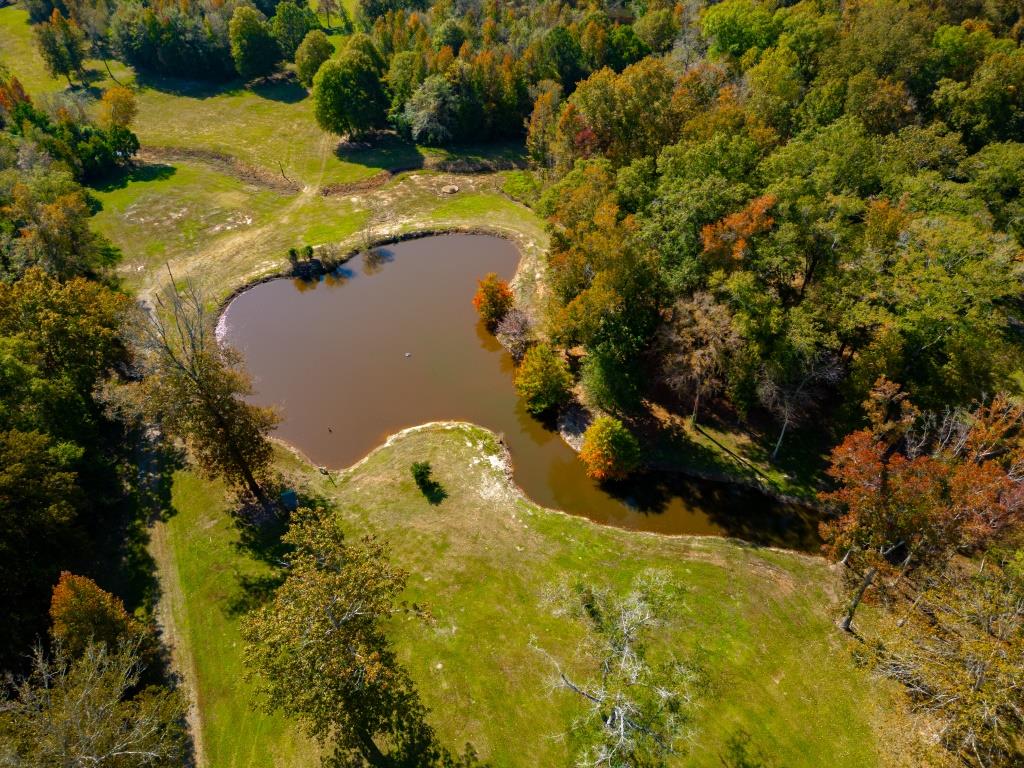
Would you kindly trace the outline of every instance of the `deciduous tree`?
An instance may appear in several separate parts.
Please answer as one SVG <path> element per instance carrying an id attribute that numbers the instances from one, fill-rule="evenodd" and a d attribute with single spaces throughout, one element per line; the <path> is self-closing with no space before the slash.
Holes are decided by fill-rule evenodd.
<path id="1" fill-rule="evenodd" d="M 1024 754 L 1019 738 L 1024 729 L 1024 608 L 1021 597 L 1024 592 L 1024 552 L 1006 553 L 997 550 L 987 554 L 980 564 L 960 563 L 928 575 L 910 606 L 883 618 L 876 647 L 877 669 L 906 686 L 913 708 L 937 722 L 940 742 L 967 765 L 983 768 L 1008 768 L 1021 764 Z"/>
<path id="2" fill-rule="evenodd" d="M 860 601 L 880 573 L 918 569 L 940 569 L 954 552 L 982 546 L 1020 519 L 1024 501 L 1020 484 L 1024 453 L 1018 434 L 1024 422 L 1024 408 L 1002 396 L 968 411 L 950 411 L 944 415 L 920 414 L 906 403 L 905 396 L 883 379 L 874 388 L 868 410 L 873 415 L 871 428 L 851 433 L 833 450 L 829 474 L 839 484 L 836 490 L 821 494 L 824 501 L 837 505 L 842 512 L 837 520 L 822 524 L 822 535 L 830 555 L 865 572 L 843 620 L 843 629 L 849 629 Z"/>
<path id="3" fill-rule="evenodd" d="M 323 63 L 313 81 L 314 113 L 318 123 L 323 129 L 342 136 L 356 137 L 385 125 L 388 102 L 378 68 L 372 59 L 360 50 L 347 49 L 337 58 Z"/>
<path id="4" fill-rule="evenodd" d="M 696 420 L 702 394 L 719 391 L 726 383 L 725 374 L 729 356 L 739 347 L 740 338 L 727 307 L 716 302 L 710 293 L 698 292 L 688 299 L 679 299 L 673 308 L 671 318 L 661 331 L 662 364 L 666 382 L 675 392 L 693 394 L 692 420 Z"/>
<path id="5" fill-rule="evenodd" d="M 237 6 L 231 18 L 229 32 L 231 55 L 238 73 L 245 81 L 268 75 L 275 70 L 281 58 L 281 50 L 265 17 L 260 11 L 249 6 Z"/>
<path id="6" fill-rule="evenodd" d="M 297 76 L 302 83 L 308 87 L 312 85 L 314 79 L 321 66 L 333 55 L 334 49 L 322 30 L 314 29 L 307 34 L 295 52 L 295 60 Z"/>
<path id="7" fill-rule="evenodd" d="M 515 374 L 515 384 L 517 392 L 524 401 L 526 409 L 531 413 L 540 414 L 562 405 L 569 399 L 572 379 L 566 364 L 559 354 L 548 344 L 540 343 L 527 350 Z"/>
<path id="8" fill-rule="evenodd" d="M 56 643 L 74 659 L 80 658 L 91 643 L 103 643 L 111 652 L 126 643 L 140 641 L 146 634 L 145 627 L 129 615 L 120 599 L 102 589 L 91 579 L 63 571 L 53 591 L 50 605 L 51 635 Z"/>
<path id="9" fill-rule="evenodd" d="M 31 675 L 12 688 L 0 707 L 0 738 L 5 746 L 4 757 L 19 765 L 46 766 L 109 766 L 113 768 L 177 768 L 186 763 L 186 739 L 183 724 L 186 707 L 180 692 L 157 686 L 138 691 L 142 670 L 136 645 L 130 643 L 115 650 L 103 644 L 87 644 L 80 655 L 73 658 L 59 649 L 53 658 L 47 658 L 39 648 L 36 652 Z"/>
<path id="10" fill-rule="evenodd" d="M 583 622 L 587 632 L 578 645 L 576 656 L 588 666 L 587 678 L 580 679 L 562 662 L 538 647 L 539 651 L 555 666 L 558 686 L 578 696 L 585 710 L 572 724 L 572 732 L 581 747 L 575 764 L 589 768 L 608 766 L 659 766 L 686 752 L 688 729 L 702 682 L 699 670 L 663 651 L 657 654 L 649 644 L 667 618 L 671 608 L 678 605 L 678 590 L 672 588 L 666 574 L 648 571 L 635 580 L 631 592 L 622 597 L 606 589 L 580 584 L 558 597 L 557 614 L 568 614 Z"/>
<path id="11" fill-rule="evenodd" d="M 409 676 L 399 663 L 383 628 L 389 620 L 403 611 L 400 600 L 408 575 L 389 563 L 385 546 L 371 537 L 346 542 L 332 511 L 299 509 L 284 540 L 293 547 L 284 581 L 270 601 L 246 618 L 243 624 L 245 662 L 258 678 L 258 686 L 269 710 L 278 710 L 298 719 L 304 729 L 324 747 L 324 765 L 393 768 L 404 765 L 445 766 L 456 763 L 452 755 L 438 744 L 434 731 L 425 720 L 426 711 Z M 458 765 L 472 765 L 471 757 Z"/>
<path id="12" fill-rule="evenodd" d="M 488 274 L 482 279 L 478 281 L 478 289 L 473 298 L 473 304 L 481 319 L 492 332 L 513 306 L 514 298 L 513 292 L 506 281 L 499 278 L 497 274 L 492 272 Z"/>
<path id="13" fill-rule="evenodd" d="M 187 281 L 181 292 L 172 285 L 157 299 L 156 309 L 141 322 L 139 346 L 146 375 L 139 392 L 144 411 L 173 435 L 183 439 L 191 449 L 200 469 L 208 475 L 224 477 L 230 484 L 268 506 L 270 499 L 265 488 L 271 471 L 272 449 L 267 436 L 278 420 L 273 411 L 250 404 L 245 400 L 252 392 L 250 379 L 241 366 L 238 352 L 217 342 L 204 299 L 191 281 Z"/>
<path id="14" fill-rule="evenodd" d="M 305 5 L 301 6 L 290 0 L 283 0 L 277 6 L 270 23 L 271 31 L 285 60 L 295 60 L 297 50 L 307 34 L 319 26 L 315 13 Z"/>
<path id="15" fill-rule="evenodd" d="M 134 93 L 128 88 L 121 86 L 112 86 L 104 91 L 101 101 L 101 114 L 103 122 L 107 128 L 129 128 L 137 115 L 138 108 Z"/>
<path id="16" fill-rule="evenodd" d="M 640 467 L 640 449 L 639 442 L 622 422 L 611 416 L 600 416 L 593 421 L 584 433 L 583 440 L 579 455 L 585 466 L 588 476 L 599 481 L 622 479 Z"/>
<path id="17" fill-rule="evenodd" d="M 86 54 L 86 43 L 84 34 L 78 25 L 55 8 L 48 21 L 39 24 L 35 30 L 37 46 L 49 72 L 54 77 L 63 76 L 67 79 L 69 86 L 73 85 L 71 78 L 73 74 L 81 77 Z"/>

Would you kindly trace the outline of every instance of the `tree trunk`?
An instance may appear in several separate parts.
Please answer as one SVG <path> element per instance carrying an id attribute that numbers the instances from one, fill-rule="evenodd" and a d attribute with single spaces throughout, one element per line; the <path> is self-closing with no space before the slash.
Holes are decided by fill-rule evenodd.
<path id="1" fill-rule="evenodd" d="M 330 5 L 328 4 L 325 9 L 327 20 L 327 28 L 329 32 L 331 29 L 330 8 Z"/>
<path id="2" fill-rule="evenodd" d="M 109 66 L 109 61 L 105 56 L 102 60 L 108 75 L 112 81 L 121 86 L 121 84 L 113 74 Z"/>
<path id="3" fill-rule="evenodd" d="M 846 632 L 852 632 L 852 622 L 856 611 L 866 591 L 872 584 L 877 573 L 877 569 L 871 566 L 866 573 L 852 599 L 848 607 L 847 612 L 840 624 L 840 628 Z"/>
<path id="4" fill-rule="evenodd" d="M 693 409 L 691 417 L 691 424 L 696 424 L 697 420 L 701 390 L 699 386 L 696 390 Z"/>
<path id="5" fill-rule="evenodd" d="M 244 481 L 249 490 L 264 507 L 270 507 L 269 498 L 256 479 L 248 463 L 237 446 L 233 437 L 227 420 L 218 408 L 210 402 L 208 398 L 204 397 L 204 401 L 207 407 L 216 420 L 224 437 L 225 441 L 238 469 L 242 475 Z"/>
<path id="6" fill-rule="evenodd" d="M 242 472 L 245 482 L 251 493 L 255 496 L 262 506 L 266 507 L 270 507 L 270 499 L 255 478 L 246 462 L 238 456 L 237 452 L 232 446 L 232 453 L 236 454 L 236 459 Z"/>
<path id="7" fill-rule="evenodd" d="M 392 762 L 379 748 L 373 740 L 372 735 L 362 728 L 356 728 L 356 737 L 360 747 L 361 754 L 368 763 L 375 768 L 392 768 Z"/>
<path id="8" fill-rule="evenodd" d="M 779 451 L 790 420 L 787 417 L 783 422 L 781 430 L 776 442 L 771 457 L 771 461 L 775 460 Z"/>

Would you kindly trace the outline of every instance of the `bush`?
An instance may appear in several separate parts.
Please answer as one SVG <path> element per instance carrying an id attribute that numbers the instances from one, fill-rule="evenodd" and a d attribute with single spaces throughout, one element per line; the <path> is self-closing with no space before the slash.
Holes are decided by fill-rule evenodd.
<path id="1" fill-rule="evenodd" d="M 481 318 L 489 329 L 493 330 L 509 311 L 512 307 L 514 298 L 513 294 L 507 282 L 499 278 L 496 273 L 491 272 L 479 281 L 477 291 L 473 299 L 473 304 Z"/>
<path id="2" fill-rule="evenodd" d="M 584 435 L 580 456 L 585 465 L 588 476 L 599 481 L 624 478 L 640 466 L 640 449 L 638 441 L 618 419 L 610 416 L 603 416 L 598 418 L 589 426 Z"/>
<path id="3" fill-rule="evenodd" d="M 515 384 L 518 395 L 524 399 L 526 408 L 530 413 L 539 414 L 561 405 L 569 399 L 572 380 L 568 367 L 562 358 L 548 344 L 539 344 L 526 351 L 522 363 L 515 374 Z"/>
<path id="4" fill-rule="evenodd" d="M 505 194 L 517 201 L 531 207 L 539 200 L 542 188 L 541 183 L 533 172 L 527 171 L 511 171 L 506 174 L 502 189 Z"/>

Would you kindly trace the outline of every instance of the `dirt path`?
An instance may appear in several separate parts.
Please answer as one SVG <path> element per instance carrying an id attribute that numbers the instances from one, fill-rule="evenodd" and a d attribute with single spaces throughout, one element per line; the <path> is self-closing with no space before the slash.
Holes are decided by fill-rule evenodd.
<path id="1" fill-rule="evenodd" d="M 169 541 L 166 522 L 158 521 L 152 525 L 149 550 L 156 563 L 161 587 L 160 599 L 156 611 L 156 618 L 163 642 L 170 652 L 172 667 L 179 677 L 179 685 L 186 695 L 188 702 L 186 718 L 193 749 L 194 765 L 198 768 L 205 768 L 207 764 L 203 741 L 202 715 L 198 700 L 197 678 L 194 661 L 188 643 L 180 640 L 180 632 L 175 620 L 175 615 L 184 615 L 185 601 L 174 556 L 173 547 Z"/>

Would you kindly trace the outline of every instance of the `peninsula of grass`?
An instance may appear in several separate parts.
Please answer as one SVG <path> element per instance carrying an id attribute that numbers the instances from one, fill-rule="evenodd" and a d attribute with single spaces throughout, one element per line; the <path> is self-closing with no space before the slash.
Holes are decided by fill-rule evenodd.
<path id="1" fill-rule="evenodd" d="M 536 646 L 572 665 L 574 644 L 581 627 L 555 613 L 546 598 L 556 586 L 578 580 L 625 589 L 637 573 L 652 568 L 664 570 L 685 592 L 683 607 L 657 638 L 681 658 L 697 660 L 708 680 L 695 708 L 692 747 L 672 765 L 720 767 L 731 745 L 744 744 L 747 755 L 770 754 L 779 766 L 858 768 L 893 764 L 878 727 L 884 712 L 893 713 L 892 691 L 856 665 L 833 621 L 838 611 L 832 573 L 822 559 L 780 551 L 754 548 L 723 539 L 645 535 L 604 527 L 532 504 L 507 479 L 504 452 L 491 432 L 466 424 L 434 424 L 400 433 L 351 469 L 326 477 L 282 448 L 278 465 L 290 483 L 322 497 L 335 508 L 347 535 L 377 534 L 388 543 L 392 560 L 412 574 L 406 598 L 429 607 L 431 621 L 399 620 L 389 629 L 431 712 L 430 719 L 448 744 L 471 742 L 495 767 L 570 765 L 570 745 L 561 738 L 581 703 L 554 685 L 553 669 Z M 259 712 L 243 673 L 238 625 L 241 611 L 262 599 L 275 572 L 265 553 L 242 546 L 222 487 L 181 471 L 174 480 L 174 512 L 163 532 L 169 544 L 162 567 L 185 597 L 175 617 L 180 655 L 192 661 L 207 766 L 317 766 L 318 756 L 291 724 Z M 448 496 L 436 506 L 422 495 L 408 469 L 415 461 L 428 461 Z"/>

